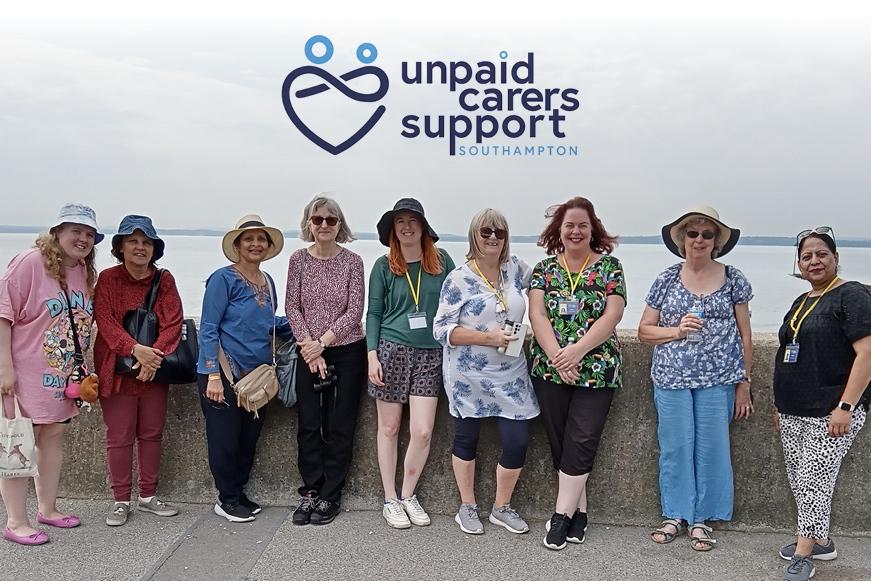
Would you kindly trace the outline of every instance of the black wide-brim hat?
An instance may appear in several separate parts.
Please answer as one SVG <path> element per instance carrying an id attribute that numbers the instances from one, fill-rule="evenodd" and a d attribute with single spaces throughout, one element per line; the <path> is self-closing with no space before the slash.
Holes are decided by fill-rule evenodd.
<path id="1" fill-rule="evenodd" d="M 734 248 L 740 236 L 740 230 L 736 228 L 730 228 L 721 221 L 718 213 L 714 208 L 704 205 L 700 205 L 692 208 L 686 213 L 670 224 L 663 226 L 662 231 L 662 237 L 667 248 L 677 256 L 683 258 L 679 250 L 679 246 L 683 241 L 677 239 L 677 234 L 681 227 L 692 218 L 702 218 L 710 221 L 719 226 L 721 250 L 717 257 L 722 257 Z"/>
<path id="2" fill-rule="evenodd" d="M 434 242 L 438 241 L 439 237 L 426 220 L 424 210 L 420 202 L 412 198 L 403 198 L 398 201 L 392 210 L 383 214 L 377 225 L 377 230 L 379 235 L 379 239 L 382 245 L 389 247 L 390 234 L 393 229 L 394 223 L 394 217 L 401 212 L 410 211 L 419 214 L 430 235 Z"/>

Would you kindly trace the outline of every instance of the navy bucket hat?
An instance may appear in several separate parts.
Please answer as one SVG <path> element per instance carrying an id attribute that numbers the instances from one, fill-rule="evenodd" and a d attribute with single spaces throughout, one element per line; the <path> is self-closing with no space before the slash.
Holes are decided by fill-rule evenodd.
<path id="1" fill-rule="evenodd" d="M 390 243 L 390 233 L 394 226 L 393 222 L 396 215 L 402 212 L 407 211 L 414 212 L 420 215 L 429 234 L 434 243 L 438 241 L 439 237 L 426 220 L 423 207 L 420 202 L 412 198 L 404 198 L 399 200 L 391 211 L 384 213 L 377 225 L 377 230 L 379 235 L 379 239 L 382 245 L 389 247 Z"/>
<path id="2" fill-rule="evenodd" d="M 146 216 L 134 215 L 127 215 L 122 220 L 119 226 L 118 231 L 112 238 L 112 246 L 113 250 L 120 252 L 120 247 L 124 236 L 133 233 L 136 229 L 140 230 L 149 238 L 153 241 L 154 250 L 152 260 L 156 262 L 163 256 L 165 247 L 164 241 L 159 238 L 150 218 Z"/>

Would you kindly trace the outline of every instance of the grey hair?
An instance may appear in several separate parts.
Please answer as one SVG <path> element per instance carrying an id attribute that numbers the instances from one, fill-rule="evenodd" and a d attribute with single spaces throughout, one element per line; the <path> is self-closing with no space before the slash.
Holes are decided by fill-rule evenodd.
<path id="1" fill-rule="evenodd" d="M 479 239 L 479 233 L 480 228 L 487 226 L 499 229 L 509 230 L 507 221 L 502 213 L 495 209 L 491 208 L 485 208 L 476 214 L 471 221 L 468 234 L 469 244 L 469 250 L 466 255 L 467 260 L 482 258 L 483 254 L 481 250 Z M 507 235 L 499 258 L 500 264 L 506 262 L 510 258 L 509 239 Z"/>
<path id="2" fill-rule="evenodd" d="M 346 221 L 343 213 L 337 202 L 333 199 L 321 193 L 310 201 L 304 209 L 303 217 L 300 223 L 300 231 L 299 238 L 306 242 L 314 242 L 314 238 L 311 232 L 310 225 L 310 220 L 313 215 L 320 207 L 324 207 L 328 210 L 330 214 L 335 215 L 339 220 L 339 230 L 335 241 L 340 244 L 348 243 L 357 240 L 357 236 L 351 231 Z"/>
<path id="3" fill-rule="evenodd" d="M 680 257 L 686 257 L 685 245 L 686 233 L 689 227 L 693 226 L 697 227 L 706 224 L 711 224 L 714 228 L 714 246 L 711 255 L 712 258 L 717 258 L 722 250 L 725 243 L 723 239 L 720 227 L 710 219 L 702 217 L 692 217 L 679 226 L 677 233 L 677 238 L 680 242 L 677 246 Z"/>

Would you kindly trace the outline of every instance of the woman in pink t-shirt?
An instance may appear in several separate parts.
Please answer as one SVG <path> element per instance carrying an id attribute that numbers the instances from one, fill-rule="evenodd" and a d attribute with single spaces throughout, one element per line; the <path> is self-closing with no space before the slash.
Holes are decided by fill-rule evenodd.
<path id="1" fill-rule="evenodd" d="M 37 522 L 61 528 L 71 528 L 81 524 L 77 517 L 59 512 L 56 505 L 63 450 L 63 437 L 71 418 L 78 413 L 74 401 L 65 396 L 64 391 L 75 366 L 76 339 L 83 354 L 89 348 L 93 313 L 92 300 L 96 277 L 94 245 L 103 239 L 93 209 L 80 204 L 66 204 L 48 233 L 37 238 L 35 247 L 15 256 L 0 280 L 0 388 L 7 417 L 14 408 L 13 393 L 17 398 L 23 415 L 33 420 L 36 448 L 36 461 L 40 475 L 34 479 L 38 503 Z M 23 545 L 39 545 L 49 541 L 48 535 L 31 527 L 26 510 L 28 478 L 0 478 L 0 493 L 8 513 L 4 538 Z"/>

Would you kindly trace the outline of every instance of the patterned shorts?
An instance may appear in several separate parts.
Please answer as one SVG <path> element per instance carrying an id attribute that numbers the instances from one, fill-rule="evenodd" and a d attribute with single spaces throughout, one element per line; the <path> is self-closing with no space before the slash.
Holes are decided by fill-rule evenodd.
<path id="1" fill-rule="evenodd" d="M 382 338 L 378 342 L 377 357 L 382 366 L 384 387 L 375 386 L 369 381 L 367 394 L 379 400 L 394 403 L 407 403 L 410 396 L 438 397 L 443 384 L 443 373 L 442 368 L 443 352 L 442 348 L 418 348 L 406 346 L 388 341 Z"/>

